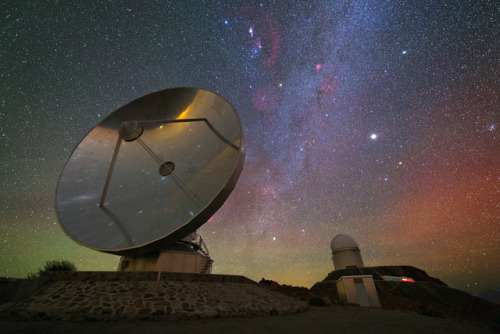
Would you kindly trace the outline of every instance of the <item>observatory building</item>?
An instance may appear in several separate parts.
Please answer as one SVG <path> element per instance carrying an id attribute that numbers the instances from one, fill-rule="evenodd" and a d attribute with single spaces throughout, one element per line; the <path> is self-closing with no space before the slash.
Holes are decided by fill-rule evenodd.
<path id="1" fill-rule="evenodd" d="M 339 270 L 349 268 L 363 268 L 364 266 L 361 256 L 359 246 L 352 238 L 344 234 L 340 234 L 335 236 L 331 242 L 332 258 L 335 270 Z"/>

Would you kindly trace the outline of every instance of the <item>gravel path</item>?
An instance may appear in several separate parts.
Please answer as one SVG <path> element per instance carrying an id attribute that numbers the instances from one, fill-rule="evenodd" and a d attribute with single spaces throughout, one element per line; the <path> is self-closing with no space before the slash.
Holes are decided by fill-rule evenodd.
<path id="1" fill-rule="evenodd" d="M 246 318 L 231 318 L 169 322 L 138 321 L 125 323 L 121 322 L 87 322 L 39 321 L 21 322 L 1 316 L 0 333 L 69 333 L 73 334 L 82 333 L 90 333 L 94 334 L 105 333 L 135 333 L 139 334 L 152 333 L 279 333 L 403 333 L 494 333 L 499 330 L 477 327 L 450 319 L 445 319 L 425 316 L 414 313 L 409 313 L 379 309 L 332 305 L 325 307 L 310 307 L 308 311 L 302 313 L 277 316 Z"/>

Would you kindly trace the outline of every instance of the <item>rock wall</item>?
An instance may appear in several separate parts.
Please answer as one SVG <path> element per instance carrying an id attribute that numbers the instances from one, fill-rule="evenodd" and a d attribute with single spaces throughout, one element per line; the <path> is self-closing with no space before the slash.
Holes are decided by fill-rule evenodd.
<path id="1" fill-rule="evenodd" d="M 24 319 L 57 320 L 69 320 L 73 321 L 96 320 L 116 321 L 121 320 L 174 320 L 204 318 L 255 316 L 274 315 L 301 312 L 307 310 L 307 304 L 291 297 L 274 292 L 242 276 L 188 274 L 182 273 L 133 272 L 68 272 L 60 273 L 52 272 L 45 286 L 21 303 L 13 304 L 7 311 Z"/>

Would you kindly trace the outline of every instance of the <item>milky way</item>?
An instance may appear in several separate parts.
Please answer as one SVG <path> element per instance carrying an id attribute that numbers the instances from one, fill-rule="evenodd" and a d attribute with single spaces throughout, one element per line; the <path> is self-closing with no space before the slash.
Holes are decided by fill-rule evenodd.
<path id="1" fill-rule="evenodd" d="M 145 94 L 171 87 L 190 86 L 210 89 L 229 99 L 241 117 L 247 141 L 247 157 L 238 185 L 220 211 L 199 230 L 214 259 L 214 273 L 243 275 L 258 281 L 263 277 L 287 284 L 310 286 L 333 270 L 329 245 L 335 234 L 346 233 L 359 243 L 365 265 L 413 265 L 457 288 L 476 293 L 498 287 L 500 248 L 500 176 L 498 51 L 499 9 L 492 1 L 403 2 L 399 1 L 277 1 L 220 3 L 205 1 L 118 3 L 103 1 L 76 3 L 13 1 L 0 7 L 1 27 L 0 70 L 0 213 L 0 276 L 23 277 L 43 266 L 46 260 L 66 259 L 75 263 L 79 270 L 116 270 L 119 258 L 87 249 L 73 242 L 61 229 L 55 213 L 55 193 L 58 177 L 72 150 L 93 126 L 117 108 Z"/>

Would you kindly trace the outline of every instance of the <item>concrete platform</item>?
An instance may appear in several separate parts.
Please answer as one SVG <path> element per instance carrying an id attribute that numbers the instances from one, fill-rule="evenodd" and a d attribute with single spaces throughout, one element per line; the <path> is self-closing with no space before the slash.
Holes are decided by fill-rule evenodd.
<path id="1" fill-rule="evenodd" d="M 3 306 L 3 314 L 15 318 L 29 320 L 102 321 L 167 320 L 176 320 L 277 315 L 301 312 L 307 310 L 307 304 L 294 298 L 274 292 L 243 276 L 190 274 L 181 273 L 135 272 L 53 272 L 43 278 L 45 282 L 40 289 L 22 301 Z M 32 283 L 40 286 L 40 281 Z"/>

